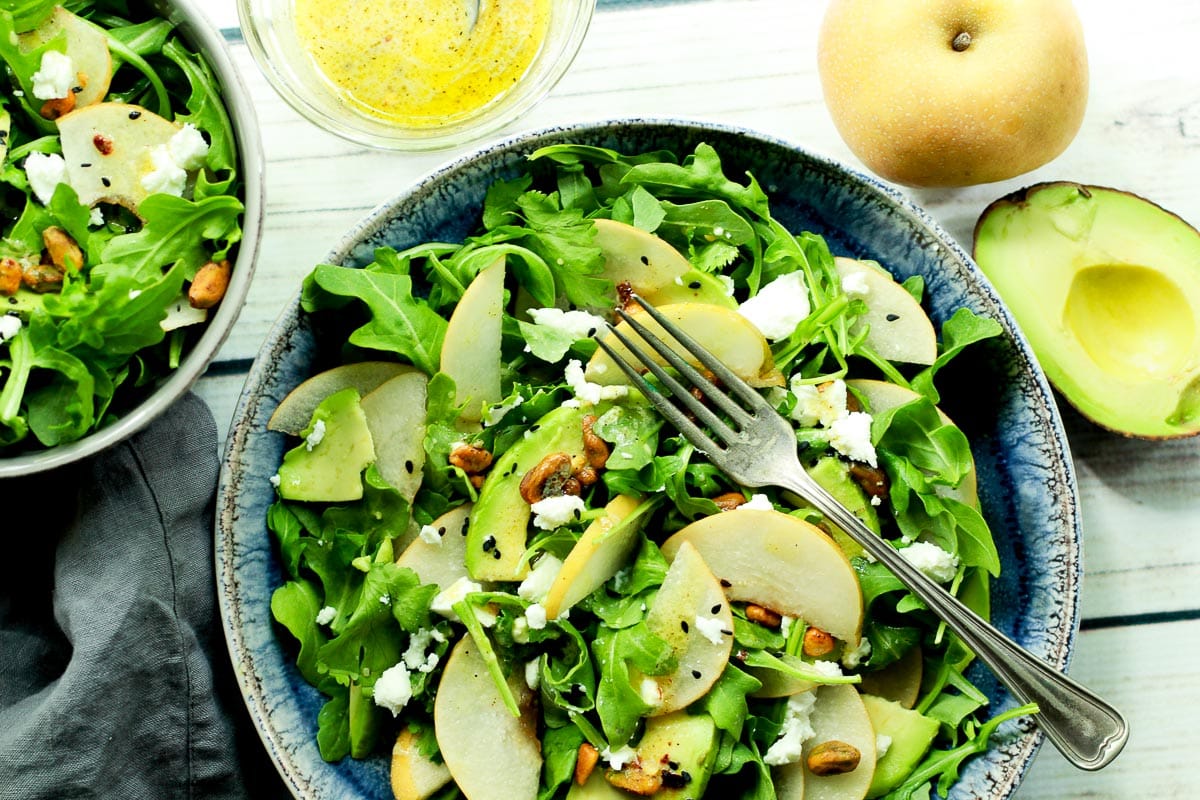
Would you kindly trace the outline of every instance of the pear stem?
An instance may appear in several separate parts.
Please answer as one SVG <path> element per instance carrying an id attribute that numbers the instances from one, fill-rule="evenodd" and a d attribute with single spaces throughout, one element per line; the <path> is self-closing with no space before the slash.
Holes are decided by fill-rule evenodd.
<path id="1" fill-rule="evenodd" d="M 972 42 L 972 37 L 968 32 L 964 31 L 957 34 L 952 41 L 952 49 L 957 52 L 963 52 L 969 48 Z"/>

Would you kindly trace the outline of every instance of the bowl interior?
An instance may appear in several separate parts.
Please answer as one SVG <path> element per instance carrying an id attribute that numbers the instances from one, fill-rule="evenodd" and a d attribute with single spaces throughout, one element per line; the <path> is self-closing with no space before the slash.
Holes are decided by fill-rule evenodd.
<path id="1" fill-rule="evenodd" d="M 487 185 L 520 172 L 525 156 L 541 145 L 567 141 L 603 146 L 630 153 L 662 148 L 686 155 L 701 141 L 714 145 L 732 179 L 751 171 L 772 198 L 773 213 L 790 228 L 823 234 L 835 253 L 879 260 L 902 278 L 918 274 L 926 280 L 932 319 L 939 325 L 961 306 L 1000 321 L 1006 334 L 938 378 L 947 410 L 972 440 L 984 513 L 996 535 L 1004 572 L 993 584 L 993 618 L 996 625 L 1037 656 L 1064 670 L 1069 661 L 1077 625 L 1080 562 L 1076 488 L 1066 440 L 1047 384 L 1005 308 L 964 252 L 924 212 L 876 181 L 785 143 L 735 129 L 678 121 L 629 120 L 541 131 L 506 141 L 446 167 L 397 199 L 378 208 L 346 236 L 327 261 L 361 267 L 380 244 L 400 248 L 429 240 L 460 241 L 478 218 Z M 315 744 L 316 716 L 323 699 L 298 674 L 272 628 L 269 599 L 281 578 L 264 519 L 275 494 L 269 482 L 286 448 L 283 435 L 266 431 L 266 421 L 281 398 L 306 376 L 335 363 L 340 342 L 327 340 L 299 310 L 297 297 L 272 329 L 251 371 L 229 437 L 220 490 L 217 547 L 219 591 L 228 641 L 252 716 L 282 774 L 300 798 L 391 797 L 384 760 L 327 764 L 320 759 Z M 1041 742 L 1041 734 L 1011 722 L 1001 729 L 1001 743 L 967 765 L 950 798 L 1007 798 L 1012 794 Z M 970 677 L 991 697 L 993 712 L 1013 706 L 1016 701 L 978 664 Z"/>
<path id="2" fill-rule="evenodd" d="M 198 0 L 155 0 L 150 6 L 176 24 L 183 38 L 206 59 L 222 88 L 224 101 L 234 129 L 244 193 L 243 200 L 242 236 L 225 297 L 206 323 L 204 332 L 187 352 L 178 368 L 162 380 L 154 392 L 135 407 L 127 410 L 121 419 L 74 442 L 52 448 L 0 459 L 0 478 L 21 476 L 57 468 L 91 456 L 120 442 L 144 428 L 190 389 L 203 374 L 228 336 L 239 315 L 253 276 L 262 231 L 265 187 L 263 154 L 257 117 L 248 91 L 231 59 L 227 45 L 214 25 L 207 19 Z"/>
<path id="3" fill-rule="evenodd" d="M 481 138 L 511 122 L 530 109 L 557 83 L 574 59 L 589 26 L 596 0 L 552 0 L 547 35 L 529 70 L 513 88 L 477 110 L 457 116 L 435 127 L 408 127 L 371 116 L 346 101 L 308 55 L 298 35 L 294 17 L 294 0 L 238 0 L 238 14 L 247 44 L 260 69 L 281 97 L 294 109 L 315 124 L 350 141 L 381 148 L 418 151 L 453 147 Z"/>

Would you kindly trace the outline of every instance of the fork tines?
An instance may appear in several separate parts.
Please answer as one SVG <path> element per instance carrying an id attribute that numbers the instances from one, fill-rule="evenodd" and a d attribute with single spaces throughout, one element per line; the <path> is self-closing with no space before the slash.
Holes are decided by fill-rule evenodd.
<path id="1" fill-rule="evenodd" d="M 663 329 L 702 364 L 731 392 L 752 408 L 749 412 L 725 393 L 708 377 L 685 360 L 679 353 L 622 308 L 616 312 L 644 342 L 668 363 L 681 377 L 689 382 L 739 426 L 747 425 L 766 402 L 748 385 L 714 355 L 668 319 L 652 305 L 634 294 L 631 299 L 638 303 Z M 615 327 L 609 327 L 615 337 L 643 367 L 651 372 L 672 395 L 719 438 L 730 444 L 741 440 L 739 433 L 715 413 L 648 353 Z M 598 338 L 597 343 L 608 354 L 660 412 L 696 446 L 711 451 L 725 448 L 718 445 L 678 407 L 646 381 L 642 374 L 603 339 Z"/>

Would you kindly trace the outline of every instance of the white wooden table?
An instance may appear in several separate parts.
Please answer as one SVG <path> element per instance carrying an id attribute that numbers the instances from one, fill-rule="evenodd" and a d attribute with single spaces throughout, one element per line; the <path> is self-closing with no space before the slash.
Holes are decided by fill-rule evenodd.
<path id="1" fill-rule="evenodd" d="M 1100 431 L 1064 408 L 1083 504 L 1085 567 L 1082 631 L 1070 673 L 1121 707 L 1131 722 L 1133 734 L 1123 756 L 1100 773 L 1079 773 L 1046 744 L 1017 795 L 1022 800 L 1078 798 L 1194 798 L 1200 705 L 1200 438 L 1156 443 L 1126 440 Z M 505 133 L 536 127 L 621 116 L 672 116 L 747 126 L 861 168 L 838 136 L 824 107 L 815 66 L 816 33 L 825 3 L 808 0 L 654 0 L 626 5 L 602 0 L 575 65 L 546 100 Z M 990 200 L 1035 181 L 1058 179 L 1113 186 L 1145 196 L 1200 226 L 1200 6 L 1191 0 L 1077 0 L 1089 51 L 1092 90 L 1082 130 L 1067 152 L 1047 166 L 1013 181 L 962 190 L 908 192 L 968 249 L 975 220 Z M 281 101 L 262 77 L 242 41 L 233 0 L 208 0 L 211 19 L 223 30 L 254 97 L 268 161 L 267 222 L 254 284 L 237 326 L 197 391 L 210 404 L 221 431 L 227 427 L 247 369 L 271 323 L 311 269 L 360 216 L 465 149 L 418 155 L 371 151 L 313 127 Z"/>

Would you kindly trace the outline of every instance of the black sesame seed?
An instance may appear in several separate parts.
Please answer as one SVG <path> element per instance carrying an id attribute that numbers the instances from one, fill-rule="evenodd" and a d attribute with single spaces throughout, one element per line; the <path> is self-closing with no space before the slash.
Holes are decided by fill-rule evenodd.
<path id="1" fill-rule="evenodd" d="M 413 460 L 406 460 L 405 464 L 405 468 L 408 473 L 411 474 L 414 472 L 415 466 Z"/>
<path id="2" fill-rule="evenodd" d="M 724 635 L 731 636 L 733 635 L 733 631 L 725 629 L 721 629 L 720 633 Z"/>
<path id="3" fill-rule="evenodd" d="M 698 670 L 692 670 L 691 673 L 694 679 L 698 680 L 702 677 L 702 673 Z"/>
<path id="4" fill-rule="evenodd" d="M 695 290 L 701 288 L 701 283 L 698 281 L 693 281 L 688 284 L 688 288 Z"/>
<path id="5" fill-rule="evenodd" d="M 594 327 L 588 329 L 587 336 L 589 338 L 593 337 L 597 334 L 597 329 Z"/>
<path id="6" fill-rule="evenodd" d="M 137 119 L 141 116 L 141 112 L 137 110 L 132 110 L 134 111 L 130 111 L 128 115 L 130 120 Z"/>
<path id="7" fill-rule="evenodd" d="M 502 554 L 499 549 L 495 549 L 492 554 L 495 560 L 499 560 L 502 558 Z"/>
<path id="8" fill-rule="evenodd" d="M 78 85 L 73 87 L 72 88 L 71 90 L 73 94 L 79 94 L 83 91 L 83 87 Z"/>
<path id="9" fill-rule="evenodd" d="M 720 613 L 722 608 L 722 604 L 715 604 L 711 609 L 711 613 L 715 615 L 716 614 Z"/>
<path id="10" fill-rule="evenodd" d="M 532 434 L 532 432 L 536 432 L 540 427 L 540 425 L 536 424 L 534 424 L 530 426 L 529 430 Z M 514 468 L 515 470 L 515 465 Z"/>
<path id="11" fill-rule="evenodd" d="M 92 164 L 91 162 L 86 162 L 79 165 L 82 168 L 89 168 L 93 165 Z"/>
<path id="12" fill-rule="evenodd" d="M 672 760 L 668 760 L 667 765 L 669 770 L 673 771 L 677 771 L 680 767 L 680 763 Z"/>
<path id="13" fill-rule="evenodd" d="M 729 588 L 733 585 L 728 580 L 724 579 L 720 579 L 720 585 L 725 588 Z"/>
<path id="14" fill-rule="evenodd" d="M 685 633 L 689 633 L 689 626 L 686 620 L 681 620 L 680 624 L 681 630 Z"/>
<path id="15" fill-rule="evenodd" d="M 489 535 L 482 541 L 482 549 L 486 552 L 492 551 L 496 545 L 496 540 L 493 535 Z"/>
<path id="16" fill-rule="evenodd" d="M 886 315 L 885 319 L 890 322 L 898 321 L 899 315 L 892 313 Z"/>
<path id="17" fill-rule="evenodd" d="M 643 264 L 645 265 L 649 265 L 649 259 L 647 256 L 643 255 L 640 259 Z"/>
<path id="18" fill-rule="evenodd" d="M 445 526 L 439 526 L 438 531 L 439 535 L 445 535 L 446 531 L 447 530 Z"/>
<path id="19" fill-rule="evenodd" d="M 106 188 L 111 186 L 111 180 L 107 177 L 102 177 L 101 180 L 102 183 Z"/>

